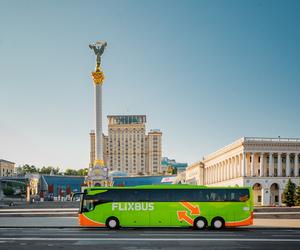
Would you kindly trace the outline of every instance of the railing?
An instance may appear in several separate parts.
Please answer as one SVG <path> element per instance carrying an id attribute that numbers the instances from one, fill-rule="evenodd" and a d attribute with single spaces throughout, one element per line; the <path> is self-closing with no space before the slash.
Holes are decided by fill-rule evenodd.
<path id="1" fill-rule="evenodd" d="M 300 142 L 300 138 L 283 138 L 279 137 L 275 138 L 261 137 L 244 137 L 245 141 L 256 141 L 261 142 L 265 141 L 270 142 Z"/>

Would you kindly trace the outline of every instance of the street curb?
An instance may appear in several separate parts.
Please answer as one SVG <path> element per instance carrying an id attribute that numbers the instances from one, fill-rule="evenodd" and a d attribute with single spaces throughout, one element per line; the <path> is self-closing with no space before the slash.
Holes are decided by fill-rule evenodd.
<path id="1" fill-rule="evenodd" d="M 232 231 L 239 230 L 237 231 L 244 230 L 254 229 L 257 230 L 300 230 L 300 226 L 298 227 L 273 227 L 253 226 L 247 226 L 245 227 L 235 227 L 225 228 L 221 230 L 218 231 L 210 229 L 206 229 L 205 231 L 219 232 L 222 231 Z M 63 229 L 65 228 L 86 229 L 109 230 L 105 227 L 91 227 L 71 226 L 0 226 L 0 229 L 11 228 L 32 228 L 36 229 L 43 228 Z M 163 228 L 165 227 L 129 227 L 125 228 L 122 228 L 118 231 L 131 230 L 152 230 L 154 229 L 159 231 L 160 230 L 171 230 L 169 229 L 181 231 L 179 230 L 189 229 L 189 228 L 186 227 L 182 228 L 174 227 L 169 227 Z M 194 230 L 190 229 L 191 231 L 196 231 Z M 201 231 L 198 232 L 201 233 Z"/>

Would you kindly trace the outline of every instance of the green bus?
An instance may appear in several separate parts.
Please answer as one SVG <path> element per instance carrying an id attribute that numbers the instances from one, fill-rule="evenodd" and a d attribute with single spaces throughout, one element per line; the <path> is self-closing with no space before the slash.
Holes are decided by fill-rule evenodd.
<path id="1" fill-rule="evenodd" d="M 117 229 L 120 227 L 192 227 L 195 229 L 204 229 L 208 227 L 215 229 L 220 229 L 224 227 L 245 226 L 253 224 L 253 205 L 252 192 L 251 188 L 227 187 L 212 187 L 185 185 L 152 185 L 148 186 L 124 187 L 90 187 L 85 189 L 81 196 L 79 215 L 79 223 L 81 226 L 96 227 L 107 227 L 111 229 Z"/>

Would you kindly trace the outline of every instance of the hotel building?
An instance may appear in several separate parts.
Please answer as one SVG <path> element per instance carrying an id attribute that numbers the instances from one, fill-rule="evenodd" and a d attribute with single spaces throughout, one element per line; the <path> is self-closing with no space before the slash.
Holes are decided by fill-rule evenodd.
<path id="1" fill-rule="evenodd" d="M 161 165 L 162 149 L 161 145 L 162 139 L 162 133 L 158 130 L 152 130 L 146 135 L 146 115 L 111 115 L 107 116 L 108 120 L 108 135 L 103 135 L 103 150 L 104 160 L 106 165 L 110 171 L 120 171 L 128 173 L 130 175 L 152 175 L 161 173 Z M 90 162 L 93 163 L 95 152 L 94 133 L 93 130 L 90 134 L 91 151 Z"/>

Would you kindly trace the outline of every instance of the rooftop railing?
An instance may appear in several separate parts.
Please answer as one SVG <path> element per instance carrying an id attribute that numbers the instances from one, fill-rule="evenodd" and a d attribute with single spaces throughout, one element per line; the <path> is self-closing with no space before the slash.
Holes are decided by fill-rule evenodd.
<path id="1" fill-rule="evenodd" d="M 267 137 L 244 137 L 245 141 L 254 141 L 261 142 L 265 141 L 270 142 L 300 142 L 300 138 L 283 138 L 279 137 L 275 138 Z"/>

